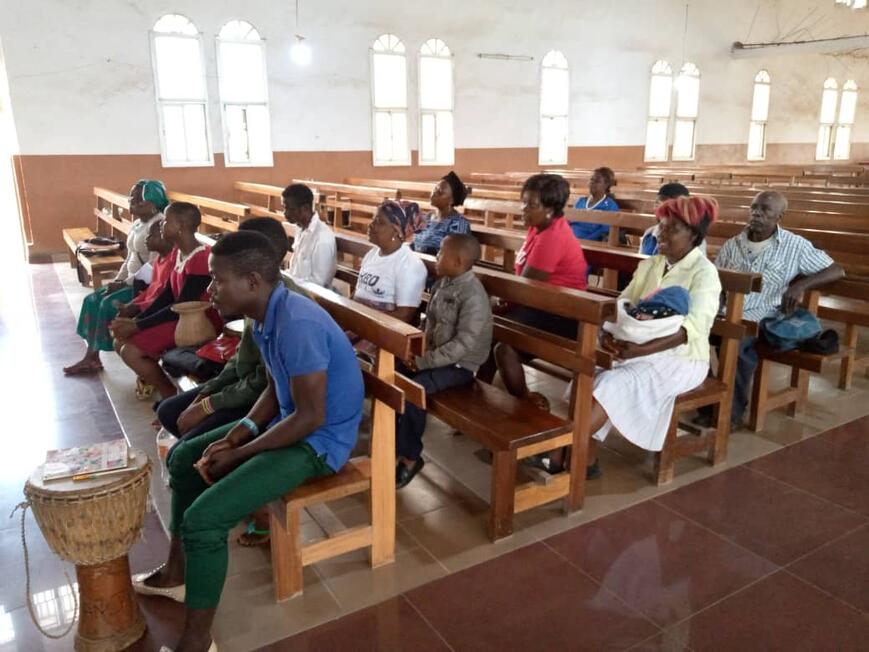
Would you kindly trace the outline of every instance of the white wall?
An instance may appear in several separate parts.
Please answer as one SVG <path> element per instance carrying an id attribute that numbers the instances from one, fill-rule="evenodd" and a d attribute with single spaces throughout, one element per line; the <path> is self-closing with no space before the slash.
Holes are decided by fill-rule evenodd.
<path id="1" fill-rule="evenodd" d="M 571 64 L 571 145 L 642 145 L 651 63 L 665 57 L 678 69 L 682 61 L 685 14 L 682 0 L 552 0 L 548 2 L 443 0 L 437 3 L 408 0 L 302 0 L 302 29 L 314 51 L 314 63 L 306 69 L 297 68 L 288 57 L 295 30 L 291 0 L 162 0 L 119 2 L 115 0 L 31 0 L 3 3 L 0 12 L 1 32 L 21 154 L 159 154 L 148 31 L 160 14 L 173 12 L 187 15 L 203 33 L 211 103 L 210 110 L 215 151 L 222 151 L 213 39 L 223 22 L 237 17 L 252 22 L 267 40 L 274 150 L 370 150 L 369 44 L 381 33 L 391 31 L 400 36 L 413 54 L 425 39 L 436 36 L 445 40 L 455 54 L 456 144 L 459 148 L 536 147 L 539 61 L 548 48 L 562 49 Z M 869 32 L 869 13 L 834 8 L 833 0 L 692 0 L 684 55 L 699 66 L 702 74 L 698 144 L 733 144 L 746 142 L 753 76 L 763 66 L 773 78 L 769 141 L 775 143 L 814 143 L 823 78 L 854 78 L 862 90 L 853 142 L 869 142 L 869 67 L 866 60 L 806 54 L 734 61 L 728 53 L 734 40 L 768 41 L 783 37 L 799 26 L 810 28 L 794 37 L 812 38 Z M 532 63 L 480 60 L 479 51 L 534 56 Z M 410 89 L 416 89 L 416 62 L 409 58 Z"/>

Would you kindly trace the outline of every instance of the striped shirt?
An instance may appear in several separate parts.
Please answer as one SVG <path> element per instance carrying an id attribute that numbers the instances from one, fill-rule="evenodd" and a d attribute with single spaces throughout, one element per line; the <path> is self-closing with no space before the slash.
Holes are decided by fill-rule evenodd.
<path id="1" fill-rule="evenodd" d="M 471 232 L 470 222 L 461 214 L 455 211 L 443 219 L 437 220 L 434 212 L 428 214 L 425 219 L 425 226 L 413 234 L 413 248 L 415 252 L 436 255 L 440 249 L 443 239 L 447 236 L 453 234 L 467 234 Z"/>
<path id="2" fill-rule="evenodd" d="M 808 240 L 779 226 L 771 238 L 774 242 L 754 259 L 749 250 L 747 229 L 724 243 L 714 263 L 719 268 L 741 272 L 762 274 L 763 283 L 761 291 L 749 294 L 745 300 L 743 318 L 749 321 L 759 322 L 763 318 L 774 315 L 780 306 L 783 294 L 796 276 L 809 276 L 819 273 L 834 263 L 833 259 L 823 251 L 818 249 Z"/>

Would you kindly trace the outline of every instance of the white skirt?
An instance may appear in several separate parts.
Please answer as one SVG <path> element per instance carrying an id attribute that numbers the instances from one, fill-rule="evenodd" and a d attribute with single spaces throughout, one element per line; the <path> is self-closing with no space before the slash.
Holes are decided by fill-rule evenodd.
<path id="1" fill-rule="evenodd" d="M 599 441 L 604 441 L 611 428 L 615 427 L 624 437 L 637 446 L 652 451 L 660 451 L 665 441 L 676 397 L 699 386 L 707 376 L 710 362 L 690 359 L 667 352 L 658 354 L 632 359 L 619 364 L 611 369 L 598 371 L 594 381 L 593 396 L 604 409 L 609 419 L 605 425 L 592 436 Z"/>

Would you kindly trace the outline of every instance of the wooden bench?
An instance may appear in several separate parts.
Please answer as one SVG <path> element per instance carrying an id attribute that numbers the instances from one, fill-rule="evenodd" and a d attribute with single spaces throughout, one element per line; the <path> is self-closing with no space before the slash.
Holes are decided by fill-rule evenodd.
<path id="1" fill-rule="evenodd" d="M 395 537 L 395 415 L 404 411 L 405 392 L 397 385 L 394 362 L 396 356 L 402 359 L 424 352 L 424 334 L 416 328 L 308 282 L 302 288 L 344 328 L 358 333 L 379 347 L 375 365 L 370 369 L 363 369 L 366 394 L 372 401 L 371 430 L 368 455 L 352 458 L 336 474 L 312 480 L 269 505 L 272 570 L 276 602 L 289 599 L 303 592 L 303 567 L 358 549 L 368 548 L 371 567 L 378 567 L 394 561 Z M 301 511 L 359 493 L 368 493 L 370 520 L 368 524 L 347 528 L 341 527 L 328 530 L 325 538 L 312 542 L 303 542 L 301 535 Z M 213 239 L 199 235 L 198 240 L 213 245 Z M 421 388 L 417 385 L 413 392 L 418 394 Z"/>
<path id="2" fill-rule="evenodd" d="M 460 432 L 475 439 L 492 453 L 491 501 L 487 528 L 490 539 L 495 540 L 512 534 L 514 514 L 562 498 L 567 513 L 580 508 L 583 503 L 593 376 L 596 362 L 600 361 L 596 348 L 600 323 L 615 316 L 615 301 L 610 297 L 558 287 L 490 269 L 474 268 L 477 275 L 489 293 L 515 303 L 549 311 L 579 321 L 577 340 L 567 340 L 502 319 L 496 319 L 493 338 L 567 369 L 576 380 L 570 406 L 570 419 L 563 419 L 499 388 L 477 381 L 467 386 L 452 388 L 428 397 L 426 401 L 428 412 Z M 543 484 L 532 480 L 517 485 L 518 460 L 564 446 L 573 446 L 570 469 Z M 336 229 L 338 252 L 358 261 L 373 245 L 355 235 Z M 357 270 L 340 264 L 337 277 L 353 285 Z M 434 270 L 434 256 L 419 255 L 430 270 Z"/>
<path id="3" fill-rule="evenodd" d="M 180 201 L 192 203 L 198 207 L 202 216 L 202 225 L 200 229 L 203 233 L 228 232 L 236 231 L 241 222 L 251 217 L 251 208 L 243 204 L 214 199 L 207 197 L 179 192 L 171 191 L 167 194 L 172 202 Z"/>
<path id="4" fill-rule="evenodd" d="M 97 236 L 90 228 L 84 227 L 73 228 L 63 229 L 62 234 L 69 251 L 70 265 L 74 268 L 80 265 L 90 278 L 92 286 L 95 290 L 101 288 L 104 281 L 108 278 L 113 277 L 124 262 L 124 257 L 113 254 L 109 255 L 103 255 L 87 256 L 77 252 L 78 245 L 83 241 Z"/>

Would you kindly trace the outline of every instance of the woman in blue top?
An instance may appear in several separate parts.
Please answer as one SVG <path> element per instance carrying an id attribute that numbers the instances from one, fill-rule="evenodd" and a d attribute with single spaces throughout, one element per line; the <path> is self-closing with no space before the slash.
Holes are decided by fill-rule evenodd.
<path id="1" fill-rule="evenodd" d="M 470 233 L 471 229 L 470 224 L 466 218 L 456 210 L 456 206 L 461 206 L 469 193 L 469 190 L 453 171 L 442 178 L 432 191 L 430 202 L 434 210 L 425 217 L 421 228 L 415 231 L 413 237 L 412 248 L 415 252 L 436 255 L 440 249 L 442 240 L 448 235 Z"/>
<path id="2" fill-rule="evenodd" d="M 601 167 L 594 170 L 588 184 L 589 196 L 580 198 L 575 205 L 575 209 L 610 211 L 616 212 L 621 210 L 611 192 L 611 188 L 616 185 L 615 173 L 608 167 Z M 609 231 L 609 225 L 580 222 L 571 222 L 571 228 L 576 238 L 597 241 L 606 241 Z"/>

